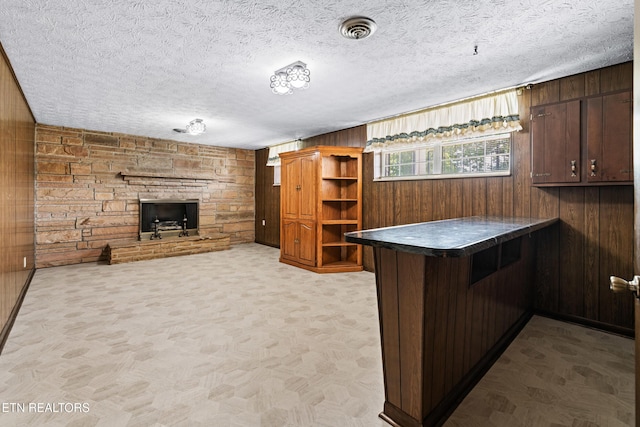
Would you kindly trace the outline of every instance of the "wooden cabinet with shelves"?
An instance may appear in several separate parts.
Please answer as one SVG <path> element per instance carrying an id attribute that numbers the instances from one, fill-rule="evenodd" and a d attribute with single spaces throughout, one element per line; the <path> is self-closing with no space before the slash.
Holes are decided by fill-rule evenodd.
<path id="1" fill-rule="evenodd" d="M 588 185 L 602 185 L 631 184 L 633 179 L 632 166 L 632 98 L 630 90 L 551 104 L 531 107 L 531 122 L 532 184 L 537 186 Z"/>
<path id="2" fill-rule="evenodd" d="M 362 221 L 361 205 L 362 195 L 362 149 L 351 147 L 318 146 L 281 154 L 282 167 L 281 199 L 281 261 L 320 273 L 358 271 L 362 270 L 362 250 L 360 245 L 345 242 L 344 233 L 361 229 Z"/>

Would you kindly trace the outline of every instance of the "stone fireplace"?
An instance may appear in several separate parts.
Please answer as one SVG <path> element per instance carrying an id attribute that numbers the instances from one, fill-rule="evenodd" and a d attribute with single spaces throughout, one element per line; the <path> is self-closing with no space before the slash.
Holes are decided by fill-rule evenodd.
<path id="1" fill-rule="evenodd" d="M 140 218 L 139 223 L 140 227 L 139 236 L 139 240 L 149 240 L 173 237 L 179 237 L 194 236 L 198 234 L 199 201 L 194 199 L 180 200 L 182 199 L 140 199 Z"/>

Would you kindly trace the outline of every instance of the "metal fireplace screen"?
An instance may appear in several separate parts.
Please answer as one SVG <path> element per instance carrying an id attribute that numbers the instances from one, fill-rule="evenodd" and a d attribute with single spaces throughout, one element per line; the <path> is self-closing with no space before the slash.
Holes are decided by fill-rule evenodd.
<path id="1" fill-rule="evenodd" d="M 140 199 L 140 240 L 147 240 L 155 238 L 197 235 L 198 229 L 198 222 L 199 200 L 180 200 Z"/>

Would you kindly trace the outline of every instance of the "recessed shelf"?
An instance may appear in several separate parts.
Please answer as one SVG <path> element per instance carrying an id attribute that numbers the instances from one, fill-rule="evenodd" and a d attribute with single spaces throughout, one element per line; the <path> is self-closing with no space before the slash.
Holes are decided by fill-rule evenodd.
<path id="1" fill-rule="evenodd" d="M 343 241 L 341 242 L 333 242 L 323 243 L 322 246 L 325 247 L 341 247 L 356 246 L 357 244 L 345 242 Z"/>
<path id="2" fill-rule="evenodd" d="M 322 223 L 324 225 L 357 225 L 359 221 L 355 220 L 345 220 L 340 219 L 336 220 L 323 220 Z"/>
<path id="3" fill-rule="evenodd" d="M 356 177 L 333 177 L 323 176 L 322 179 L 327 180 L 351 180 L 356 181 L 359 179 Z"/>

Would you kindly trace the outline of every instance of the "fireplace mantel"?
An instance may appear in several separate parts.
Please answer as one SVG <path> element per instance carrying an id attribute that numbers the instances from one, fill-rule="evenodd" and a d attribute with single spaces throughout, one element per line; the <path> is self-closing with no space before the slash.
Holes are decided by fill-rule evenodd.
<path id="1" fill-rule="evenodd" d="M 146 170 L 127 169 L 119 172 L 119 174 L 124 178 L 130 177 L 139 178 L 150 178 L 173 179 L 203 180 L 208 181 L 213 181 L 214 179 L 210 173 L 182 173 L 176 174 L 174 170 L 170 169 L 164 170 Z"/>

